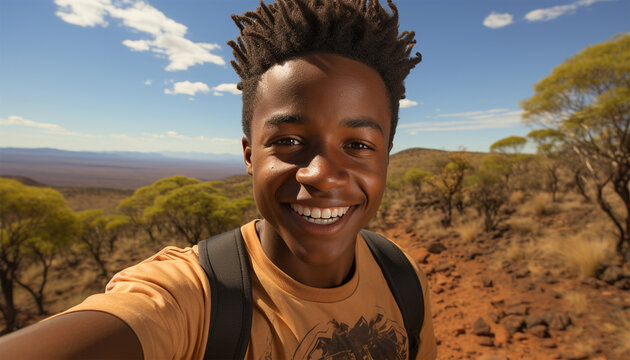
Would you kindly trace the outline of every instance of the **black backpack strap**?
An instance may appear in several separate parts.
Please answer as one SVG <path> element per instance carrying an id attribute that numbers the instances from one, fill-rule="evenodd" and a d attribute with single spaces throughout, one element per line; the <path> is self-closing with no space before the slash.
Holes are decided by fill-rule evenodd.
<path id="1" fill-rule="evenodd" d="M 251 280 L 249 270 L 249 259 L 244 245 L 244 241 L 239 228 L 200 242 L 198 246 L 200 264 L 203 268 L 210 282 L 211 294 L 211 308 L 209 334 L 205 352 L 204 359 L 244 359 L 250 337 L 253 307 L 252 298 Z"/>
<path id="2" fill-rule="evenodd" d="M 373 255 L 379 265 L 384 276 L 402 314 L 409 344 L 409 359 L 415 359 L 419 349 L 420 341 L 419 337 L 424 317 L 424 300 L 421 285 L 416 272 L 412 265 L 399 247 L 384 237 L 376 233 L 366 230 L 362 230 L 361 235 L 365 240 Z"/>

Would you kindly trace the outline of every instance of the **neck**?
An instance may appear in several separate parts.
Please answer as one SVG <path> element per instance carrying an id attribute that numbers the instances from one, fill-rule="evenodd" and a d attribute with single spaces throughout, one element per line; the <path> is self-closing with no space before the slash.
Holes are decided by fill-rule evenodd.
<path id="1" fill-rule="evenodd" d="M 322 264 L 318 263 L 314 264 L 295 253 L 286 243 L 274 229 L 263 220 L 256 223 L 256 230 L 261 241 L 262 248 L 266 256 L 281 270 L 295 280 L 305 285 L 320 288 L 330 288 L 342 285 L 351 279 L 355 271 L 354 250 L 354 246 L 340 257 L 328 263 Z"/>

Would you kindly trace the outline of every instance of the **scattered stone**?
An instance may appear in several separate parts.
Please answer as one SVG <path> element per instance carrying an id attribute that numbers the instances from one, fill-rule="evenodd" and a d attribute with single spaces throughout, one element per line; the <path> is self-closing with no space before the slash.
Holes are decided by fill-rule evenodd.
<path id="1" fill-rule="evenodd" d="M 455 268 L 455 265 L 451 263 L 445 262 L 441 262 L 443 263 L 439 263 L 435 268 L 435 271 L 438 272 L 445 272 L 454 268 Z"/>
<path id="2" fill-rule="evenodd" d="M 558 312 L 552 311 L 548 311 L 543 314 L 543 318 L 546 324 L 548 325 L 550 329 L 557 330 L 565 330 L 568 325 L 570 325 L 571 321 L 570 317 L 565 313 Z"/>
<path id="3" fill-rule="evenodd" d="M 511 335 L 506 328 L 502 325 L 501 325 L 496 328 L 494 335 L 495 341 L 499 344 L 505 344 L 510 340 L 511 336 Z"/>
<path id="4" fill-rule="evenodd" d="M 544 280 L 545 283 L 550 284 L 556 284 L 558 282 L 557 279 L 556 279 L 552 277 L 546 277 Z"/>
<path id="5" fill-rule="evenodd" d="M 561 354 L 563 359 L 570 360 L 583 360 L 588 359 L 588 354 L 584 353 L 583 351 L 579 351 L 574 349 L 571 349 Z"/>
<path id="6" fill-rule="evenodd" d="M 509 360 L 509 358 L 504 354 L 483 354 L 478 357 L 477 356 L 477 360 Z"/>
<path id="7" fill-rule="evenodd" d="M 539 316 L 535 315 L 529 315 L 524 318 L 525 326 L 529 329 L 539 325 L 544 325 L 544 319 Z"/>
<path id="8" fill-rule="evenodd" d="M 435 266 L 431 264 L 427 264 L 427 265 L 422 267 L 423 270 L 426 275 L 430 275 L 434 273 L 435 271 Z"/>
<path id="9" fill-rule="evenodd" d="M 547 328 L 545 325 L 541 324 L 542 325 L 537 325 L 530 328 L 528 328 L 528 332 L 540 338 L 544 338 L 549 336 L 548 331 L 547 333 Z"/>
<path id="10" fill-rule="evenodd" d="M 457 337 L 457 336 L 465 334 L 466 332 L 465 328 L 463 326 L 457 327 L 459 328 L 454 329 L 454 336 Z"/>
<path id="11" fill-rule="evenodd" d="M 617 288 L 621 290 L 630 290 L 630 278 L 624 278 L 618 281 L 613 285 Z"/>
<path id="12" fill-rule="evenodd" d="M 410 226 L 406 228 L 405 232 L 408 234 L 412 232 L 414 231 L 412 230 L 414 230 L 412 226 Z"/>
<path id="13" fill-rule="evenodd" d="M 446 250 L 446 246 L 440 242 L 436 240 L 431 242 L 426 246 L 426 247 L 429 252 L 435 254 L 439 254 L 444 251 Z"/>
<path id="14" fill-rule="evenodd" d="M 525 290 L 530 291 L 535 290 L 536 288 L 536 284 L 532 282 L 529 282 L 524 285 Z"/>
<path id="15" fill-rule="evenodd" d="M 555 299 L 559 299 L 563 297 L 563 294 L 555 290 L 551 290 L 550 292 L 549 290 L 549 294 L 555 298 Z"/>
<path id="16" fill-rule="evenodd" d="M 556 348 L 557 346 L 556 342 L 551 339 L 544 339 L 542 342 L 542 347 L 552 349 Z"/>
<path id="17" fill-rule="evenodd" d="M 518 305 L 513 305 L 507 308 L 506 310 L 506 314 L 509 315 L 518 315 L 522 316 L 527 315 L 529 311 L 529 307 L 527 305 L 523 304 L 516 304 Z"/>
<path id="18" fill-rule="evenodd" d="M 492 338 L 490 337 L 479 337 L 477 343 L 478 341 L 478 344 L 483 346 L 492 347 L 494 346 L 494 342 Z"/>
<path id="19" fill-rule="evenodd" d="M 583 284 L 592 287 L 596 289 L 600 287 L 599 286 L 597 279 L 593 277 L 589 277 L 589 278 L 584 279 L 580 282 Z"/>
<path id="20" fill-rule="evenodd" d="M 497 298 L 491 300 L 491 305 L 496 307 L 496 306 L 504 304 L 505 300 L 502 298 L 497 297 Z"/>
<path id="21" fill-rule="evenodd" d="M 488 316 L 493 322 L 498 324 L 500 320 L 506 316 L 505 312 L 503 310 L 500 310 L 496 311 L 490 311 L 488 314 Z"/>
<path id="22" fill-rule="evenodd" d="M 461 278 L 461 276 L 458 272 L 454 271 L 449 275 L 452 277 L 456 279 L 459 278 Z"/>
<path id="23" fill-rule="evenodd" d="M 520 331 L 523 325 L 523 320 L 521 317 L 515 316 L 511 316 L 504 319 L 503 324 L 503 325 L 509 333 L 513 336 L 516 332 Z"/>
<path id="24" fill-rule="evenodd" d="M 600 279 L 610 284 L 614 284 L 614 283 L 622 278 L 624 274 L 623 270 L 620 267 L 616 266 L 609 266 L 601 275 Z"/>
<path id="25" fill-rule="evenodd" d="M 522 278 L 526 277 L 530 274 L 530 270 L 528 269 L 524 269 L 520 270 L 515 273 L 515 277 L 518 278 Z"/>
<path id="26" fill-rule="evenodd" d="M 493 285 L 493 280 L 491 278 L 487 277 L 482 277 L 481 280 L 484 287 L 492 287 Z"/>
<path id="27" fill-rule="evenodd" d="M 426 264 L 430 254 L 426 248 L 421 247 L 414 250 L 416 257 L 417 261 L 420 263 Z"/>
<path id="28" fill-rule="evenodd" d="M 479 317 L 474 323 L 472 329 L 472 333 L 478 336 L 490 336 L 491 334 L 491 329 L 489 325 L 482 319 L 484 318 Z"/>
<path id="29" fill-rule="evenodd" d="M 436 280 L 436 284 L 440 286 L 447 284 L 448 280 L 448 278 L 444 275 L 440 273 L 437 273 L 435 278 Z"/>
<path id="30" fill-rule="evenodd" d="M 513 335 L 514 340 L 521 342 L 528 340 L 528 336 L 525 334 L 518 332 Z"/>
<path id="31" fill-rule="evenodd" d="M 472 260 L 478 256 L 481 256 L 482 254 L 480 251 L 475 249 L 475 250 L 470 249 L 466 251 L 465 258 L 468 260 Z"/>

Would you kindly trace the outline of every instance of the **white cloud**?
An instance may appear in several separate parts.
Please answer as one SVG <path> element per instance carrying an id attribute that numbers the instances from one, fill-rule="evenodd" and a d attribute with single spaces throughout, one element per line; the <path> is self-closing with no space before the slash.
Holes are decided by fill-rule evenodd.
<path id="1" fill-rule="evenodd" d="M 418 105 L 418 102 L 407 99 L 401 99 L 399 102 L 399 107 L 402 108 L 406 108 L 413 107 Z"/>
<path id="2" fill-rule="evenodd" d="M 510 109 L 491 109 L 489 110 L 464 112 L 445 114 L 439 114 L 434 117 L 432 121 L 424 121 L 408 124 L 400 124 L 397 128 L 413 135 L 420 132 L 439 131 L 452 131 L 489 129 L 506 128 L 520 123 L 522 110 L 511 111 Z M 441 118 L 452 118 L 445 120 L 436 120 Z"/>
<path id="3" fill-rule="evenodd" d="M 209 87 L 205 83 L 197 82 L 184 81 L 182 82 L 178 82 L 174 83 L 173 89 L 165 89 L 163 93 L 171 95 L 184 94 L 194 96 L 197 92 L 201 92 L 206 93 L 210 91 Z"/>
<path id="4" fill-rule="evenodd" d="M 70 150 L 83 151 L 131 151 L 150 152 L 173 151 L 190 152 L 242 154 L 241 139 L 200 136 L 188 136 L 172 130 L 159 134 L 148 134 L 132 135 L 121 133 L 117 133 L 106 135 L 80 133 L 70 131 L 56 124 L 40 122 L 25 119 L 21 116 L 13 115 L 6 118 L 0 118 L 0 145 L 10 147 L 47 147 Z"/>
<path id="5" fill-rule="evenodd" d="M 150 46 L 148 41 L 144 40 L 124 40 L 122 43 L 133 51 L 146 51 L 150 49 Z"/>
<path id="6" fill-rule="evenodd" d="M 150 85 L 152 84 L 152 80 L 148 79 L 144 81 L 145 86 L 146 85 Z"/>
<path id="7" fill-rule="evenodd" d="M 237 90 L 237 84 L 231 83 L 222 83 L 212 88 L 213 91 L 214 89 L 213 95 L 217 96 L 221 96 L 226 92 L 233 93 L 231 94 L 237 95 L 242 94 L 241 90 Z"/>
<path id="8" fill-rule="evenodd" d="M 55 0 L 55 4 L 60 7 L 55 14 L 68 23 L 84 27 L 93 27 L 97 25 L 105 26 L 109 25 L 105 19 L 107 12 L 107 8 L 111 6 L 110 0 L 89 0 L 85 1 L 77 0 Z"/>
<path id="9" fill-rule="evenodd" d="M 106 16 L 119 20 L 127 27 L 136 33 L 144 33 L 149 35 L 150 39 L 125 40 L 121 43 L 134 51 L 151 51 L 158 56 L 168 57 L 169 63 L 164 70 L 171 71 L 185 70 L 192 66 L 207 63 L 213 63 L 219 65 L 225 65 L 224 59 L 210 51 L 221 48 L 216 44 L 194 42 L 185 38 L 187 27 L 167 17 L 159 10 L 140 0 L 129 0 L 113 3 L 109 0 L 55 0 L 55 4 L 59 6 L 56 15 L 66 22 L 83 27 L 100 25 L 107 26 Z"/>
<path id="10" fill-rule="evenodd" d="M 92 135 L 69 131 L 60 126 L 56 124 L 39 122 L 34 121 L 22 118 L 22 116 L 12 115 L 7 118 L 0 118 L 0 125 L 9 125 L 29 127 L 43 130 L 49 133 L 52 133 L 60 135 L 79 136 L 94 136 Z"/>
<path id="11" fill-rule="evenodd" d="M 483 22 L 483 26 L 494 29 L 503 27 L 509 25 L 513 23 L 513 16 L 508 13 L 498 14 L 500 13 L 491 12 L 491 14 L 486 17 Z"/>
<path id="12" fill-rule="evenodd" d="M 605 1 L 612 1 L 610 0 L 581 0 L 570 4 L 564 5 L 560 5 L 547 8 L 537 9 L 531 11 L 526 14 L 524 18 L 530 22 L 543 21 L 547 21 L 552 20 L 565 14 L 573 12 L 580 7 L 590 6 L 595 3 Z"/>

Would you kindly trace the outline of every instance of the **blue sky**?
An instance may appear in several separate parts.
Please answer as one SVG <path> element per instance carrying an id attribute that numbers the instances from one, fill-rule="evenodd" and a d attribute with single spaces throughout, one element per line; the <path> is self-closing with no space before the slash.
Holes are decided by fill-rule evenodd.
<path id="1" fill-rule="evenodd" d="M 253 9 L 258 1 L 214 0 L 0 0 L 0 147 L 50 147 L 69 150 L 107 151 L 181 151 L 240 154 L 240 130 L 241 96 L 234 88 L 239 79 L 229 64 L 231 50 L 225 43 L 238 33 L 228 15 Z M 413 147 L 455 150 L 486 151 L 495 140 L 511 135 L 525 135 L 530 129 L 521 124 L 518 102 L 532 95 L 532 86 L 565 60 L 587 46 L 608 40 L 616 34 L 630 32 L 630 0 L 539 1 L 535 0 L 402 0 L 397 2 L 400 12 L 401 30 L 415 30 L 418 43 L 415 48 L 423 54 L 423 60 L 406 80 L 408 102 L 403 104 L 393 152 Z"/>

